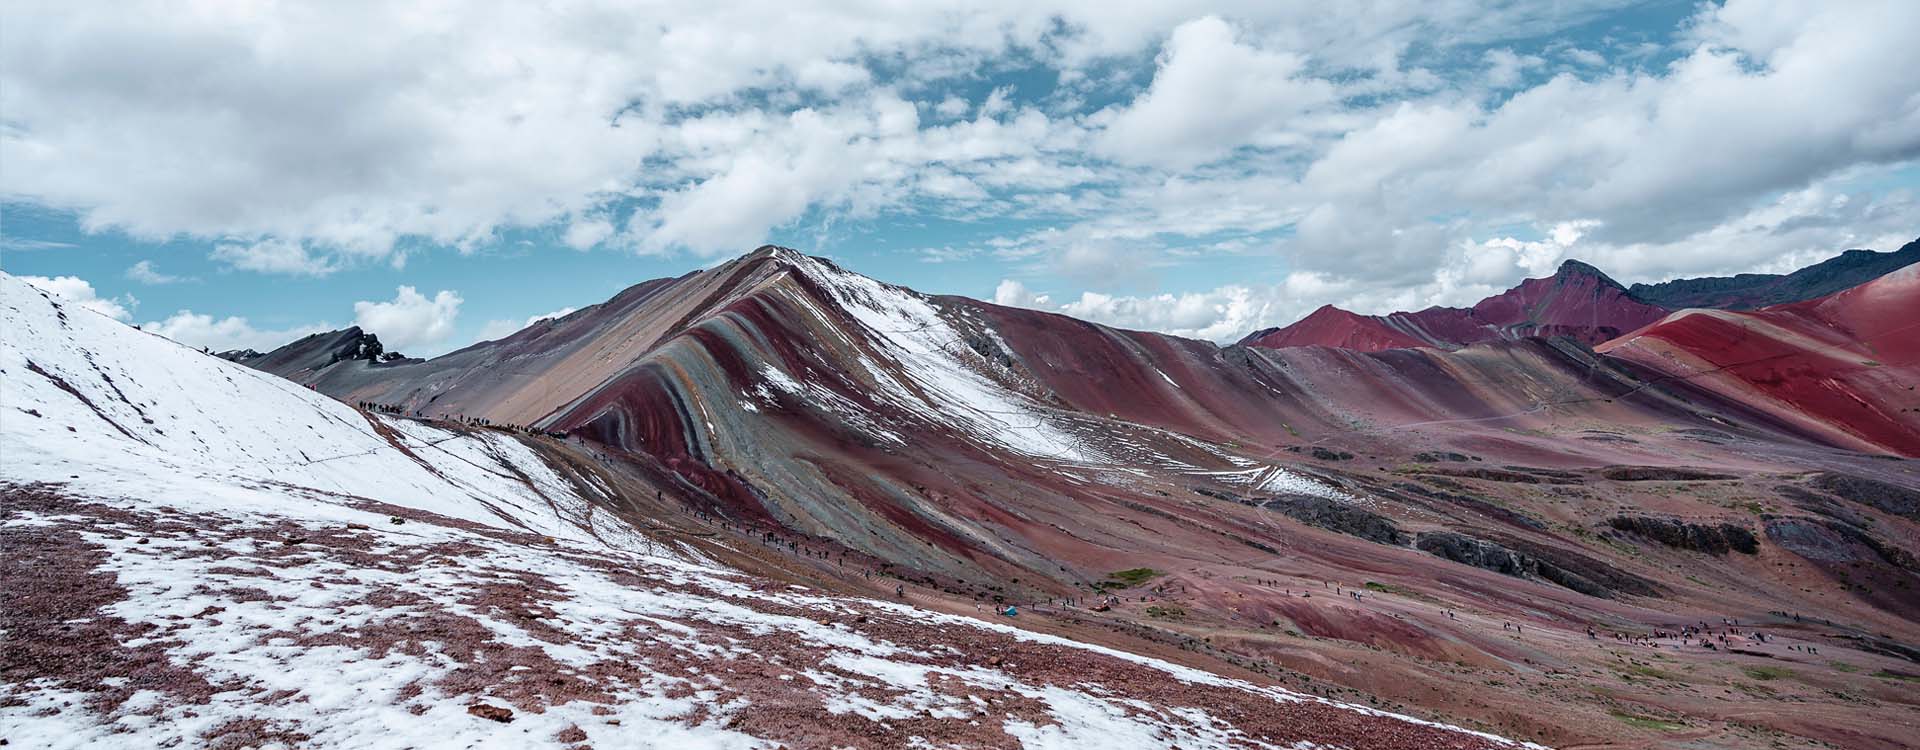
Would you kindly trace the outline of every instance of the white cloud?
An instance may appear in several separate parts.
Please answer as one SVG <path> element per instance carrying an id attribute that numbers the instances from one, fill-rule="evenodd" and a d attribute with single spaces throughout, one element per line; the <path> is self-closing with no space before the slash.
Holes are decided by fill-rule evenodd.
<path id="1" fill-rule="evenodd" d="M 156 285 L 165 285 L 194 280 L 190 278 L 163 273 L 149 260 L 142 260 L 127 269 L 125 276 L 129 279 L 143 284 Z"/>
<path id="2" fill-rule="evenodd" d="M 1485 82 L 1489 86 L 1498 90 L 1513 87 L 1521 82 L 1526 71 L 1545 65 L 1545 60 L 1538 56 L 1517 54 L 1512 49 L 1501 48 L 1488 50 L 1485 54 L 1486 65 Z"/>
<path id="3" fill-rule="evenodd" d="M 996 286 L 992 301 L 998 305 L 1039 309 L 1046 309 L 1051 299 L 1048 295 L 1034 293 L 1018 280 L 1004 279 Z"/>
<path id="4" fill-rule="evenodd" d="M 1057 310 L 1068 315 L 1125 328 L 1151 330 L 1181 336 L 1226 342 L 1235 340 L 1266 322 L 1275 303 L 1270 295 L 1245 286 L 1229 285 L 1207 292 L 1130 297 L 1085 292 L 1077 299 L 1060 306 Z"/>
<path id="5" fill-rule="evenodd" d="M 506 1 L 429 14 L 396 4 L 252 7 L 247 11 L 139 1 L 104 7 L 28 1 L 12 5 L 0 30 L 0 158 L 5 199 L 78 214 L 82 228 L 213 244 L 213 259 L 239 270 L 315 276 L 394 256 L 402 238 L 475 250 L 507 228 L 540 227 L 571 247 L 613 246 L 711 257 L 745 250 L 784 230 L 834 239 L 944 221 L 1017 227 L 1009 237 L 944 242 L 943 255 L 1024 265 L 996 273 L 1061 290 L 1063 279 L 1112 288 L 1103 268 L 1158 269 L 1223 252 L 1273 252 L 1294 278 L 1316 279 L 1353 306 L 1458 302 L 1532 272 L 1549 256 L 1584 257 L 1625 280 L 1744 270 L 1914 232 L 1920 205 L 1895 189 L 1920 171 L 1920 48 L 1903 31 L 1920 25 L 1920 5 L 1899 0 L 1781 5 L 1745 0 L 1703 5 L 1675 29 L 1578 50 L 1551 42 L 1559 31 L 1598 19 L 1614 1 L 1164 5 L 1125 8 L 1084 0 L 908 4 L 877 12 L 863 5 L 744 3 L 551 8 Z M 1219 291 L 1081 300 L 1086 310 L 1191 332 L 1293 310 L 1290 298 L 1259 314 Z M 1059 73 L 1052 89 L 1008 84 L 1009 63 Z M 1580 238 L 1555 245 L 1552 230 L 1578 222 Z"/>
<path id="6" fill-rule="evenodd" d="M 209 257 L 233 268 L 270 274 L 282 274 L 298 276 L 326 276 L 340 269 L 332 259 L 312 254 L 302 242 L 277 239 L 266 239 L 251 243 L 225 243 L 216 245 Z"/>
<path id="7" fill-rule="evenodd" d="M 1103 152 L 1125 161 L 1181 167 L 1212 161 L 1247 143 L 1274 144 L 1298 140 L 1293 117 L 1333 99 L 1334 89 L 1330 83 L 1302 75 L 1306 59 L 1296 53 L 1267 51 L 1239 42 L 1233 27 L 1218 17 L 1210 16 L 1179 25 L 1165 44 L 1151 87 L 1126 107 L 1115 112 L 1097 142 Z"/>
<path id="8" fill-rule="evenodd" d="M 944 118 L 955 118 L 965 115 L 970 108 L 970 104 L 965 99 L 955 96 L 948 96 L 932 108 L 935 113 Z"/>
<path id="9" fill-rule="evenodd" d="M 603 218 L 591 218 L 589 219 L 577 219 L 570 223 L 563 237 L 564 244 L 578 250 L 588 250 L 614 235 L 615 229 L 611 222 Z"/>
<path id="10" fill-rule="evenodd" d="M 425 13 L 404 4 L 263 5 L 245 11 L 144 0 L 95 7 L 30 0 L 12 5 L 0 33 L 0 104 L 9 117 L 0 139 L 8 197 L 77 212 L 87 230 L 122 230 L 147 239 L 188 236 L 250 246 L 265 239 L 292 242 L 334 264 L 294 266 L 309 274 L 354 258 L 385 258 L 402 236 L 471 248 L 504 227 L 540 227 L 636 198 L 665 204 L 639 226 L 662 234 L 647 247 L 750 248 L 774 228 L 821 204 L 868 211 L 928 159 L 910 153 L 915 144 L 840 141 L 839 147 L 798 148 L 798 159 L 772 158 L 819 134 L 799 112 L 863 108 L 877 90 L 908 90 L 973 79 L 993 60 L 1016 52 L 1077 82 L 1091 66 L 1138 58 L 1178 27 L 1162 84 L 1136 104 L 1143 119 L 1179 117 L 1170 107 L 1227 93 L 1220 133 L 1239 138 L 1292 97 L 1315 98 L 1319 83 L 1282 77 L 1237 86 L 1213 81 L 1187 99 L 1175 88 L 1181 76 L 1240 60 L 1256 66 L 1226 78 L 1288 73 L 1304 58 L 1374 76 L 1389 76 L 1406 46 L 1537 34 L 1585 20 L 1610 0 L 1558 3 L 1546 10 L 1523 3 L 1408 4 L 1389 8 L 1327 8 L 1282 4 L 1213 8 L 1170 5 L 1116 11 L 1103 2 L 924 2 L 877 10 L 861 4 L 738 3 L 546 6 L 502 1 L 464 5 L 461 13 Z M 726 148 L 686 148 L 686 112 L 708 112 L 766 124 L 735 164 Z M 976 119 L 1010 119 L 1032 105 L 1001 86 L 976 109 Z M 724 231 L 708 213 L 731 195 L 748 199 L 739 230 Z M 1249 39 L 1209 52 L 1225 23 L 1193 20 L 1211 13 L 1233 17 Z M 945 120 L 965 116 L 967 100 L 944 92 L 932 111 Z M 756 175 L 774 179 L 774 188 L 758 189 L 746 182 Z M 1188 118 L 1188 137 L 1207 135 L 1205 124 Z M 855 140 L 886 135 L 854 129 Z"/>
<path id="11" fill-rule="evenodd" d="M 42 276 L 19 276 L 18 278 L 62 301 L 94 311 L 118 321 L 126 322 L 132 319 L 131 308 L 138 306 L 138 300 L 129 294 L 110 298 L 99 296 L 89 281 L 73 276 L 46 277 Z"/>
<path id="12" fill-rule="evenodd" d="M 310 334 L 330 330 L 324 323 L 282 329 L 257 329 L 245 317 L 231 316 L 217 319 L 210 315 L 197 314 L 189 310 L 181 310 L 164 320 L 150 322 L 144 325 L 144 329 L 192 347 L 205 348 L 216 352 L 237 349 L 271 350 Z"/>
<path id="13" fill-rule="evenodd" d="M 400 351 L 412 347 L 429 346 L 443 342 L 451 335 L 463 300 L 457 293 L 447 290 L 438 291 L 433 298 L 424 297 L 413 286 L 399 286 L 393 300 L 383 302 L 359 301 L 354 304 L 355 324 L 364 331 L 376 334 L 390 351 Z"/>

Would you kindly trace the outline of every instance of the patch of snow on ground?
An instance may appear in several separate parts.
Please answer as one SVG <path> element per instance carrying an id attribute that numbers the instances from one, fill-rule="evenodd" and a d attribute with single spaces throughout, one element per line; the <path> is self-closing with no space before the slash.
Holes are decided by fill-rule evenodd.
<path id="1" fill-rule="evenodd" d="M 873 340 L 913 383 L 913 389 L 895 388 L 886 396 L 936 422 L 952 424 L 977 438 L 1032 456 L 1085 463 L 1098 461 L 1101 457 L 1080 440 L 1052 422 L 1038 406 L 986 378 L 976 370 L 977 363 L 957 352 L 972 353 L 960 343 L 963 339 L 930 303 L 914 294 L 856 274 L 831 269 L 809 258 L 796 264 L 837 299 L 843 309 L 874 334 Z"/>

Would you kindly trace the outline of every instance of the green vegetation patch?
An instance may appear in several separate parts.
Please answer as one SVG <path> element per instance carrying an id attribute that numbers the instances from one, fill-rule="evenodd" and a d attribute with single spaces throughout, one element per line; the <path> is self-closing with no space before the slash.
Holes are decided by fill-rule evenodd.
<path id="1" fill-rule="evenodd" d="M 1920 675 L 1910 673 L 1881 669 L 1873 673 L 1872 676 L 1883 679 L 1891 679 L 1906 682 L 1920 682 Z"/>
<path id="2" fill-rule="evenodd" d="M 1154 605 L 1147 608 L 1146 613 L 1149 617 L 1172 620 L 1182 620 L 1187 617 L 1187 613 L 1183 608 L 1176 606 L 1170 606 Z"/>
<path id="3" fill-rule="evenodd" d="M 1661 731 L 1676 731 L 1684 728 L 1684 724 L 1618 711 L 1611 711 L 1610 715 L 1625 724 L 1639 728 Z"/>
<path id="4" fill-rule="evenodd" d="M 1674 674 L 1654 667 L 1641 665 L 1633 665 L 1627 668 L 1627 671 L 1632 674 L 1656 679 L 1674 681 L 1681 681 L 1680 677 Z"/>
<path id="5" fill-rule="evenodd" d="M 1758 666 L 1744 668 L 1743 672 L 1749 677 L 1756 680 L 1765 681 L 1795 677 L 1794 671 L 1782 667 Z"/>
<path id="6" fill-rule="evenodd" d="M 1113 572 L 1108 575 L 1109 583 L 1116 583 L 1130 587 L 1138 586 L 1162 574 L 1151 568 L 1142 567 Z"/>

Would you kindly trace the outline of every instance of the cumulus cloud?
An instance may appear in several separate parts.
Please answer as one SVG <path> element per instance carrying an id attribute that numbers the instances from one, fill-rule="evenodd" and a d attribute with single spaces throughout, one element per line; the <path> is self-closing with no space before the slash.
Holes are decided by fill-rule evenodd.
<path id="1" fill-rule="evenodd" d="M 1335 87 L 1326 81 L 1303 76 L 1305 57 L 1291 52 L 1263 50 L 1237 40 L 1234 28 L 1221 18 L 1208 16 L 1178 26 L 1164 45 L 1151 87 L 1128 106 L 1115 111 L 1097 142 L 1104 152 L 1124 161 L 1180 167 L 1207 162 L 1227 154 L 1242 144 L 1264 142 L 1275 144 L 1295 141 L 1299 137 L 1289 132 L 1294 116 L 1333 99 Z"/>
<path id="2" fill-rule="evenodd" d="M 187 277 L 168 274 L 161 272 L 151 260 L 142 260 L 127 269 L 125 276 L 129 279 L 143 284 L 154 285 L 164 285 L 193 280 Z"/>
<path id="3" fill-rule="evenodd" d="M 116 297 L 101 297 L 89 281 L 73 276 L 46 277 L 45 276 L 18 276 L 18 278 L 60 300 L 99 313 L 115 320 L 125 322 L 132 319 L 132 308 L 138 306 L 138 300 L 129 294 Z"/>
<path id="4" fill-rule="evenodd" d="M 1496 89 L 1509 88 L 1521 83 L 1523 76 L 1528 70 L 1545 65 L 1545 60 L 1539 56 L 1518 54 L 1507 48 L 1489 49 L 1485 54 L 1487 66 L 1485 77 L 1486 85 Z"/>
<path id="5" fill-rule="evenodd" d="M 219 318 L 186 310 L 181 310 L 165 319 L 146 323 L 144 329 L 189 346 L 217 351 L 244 349 L 268 351 L 308 335 L 328 330 L 328 326 L 316 324 L 282 329 L 262 329 L 254 327 L 245 317 L 233 316 Z"/>
<path id="6" fill-rule="evenodd" d="M 588 250 L 614 235 L 615 228 L 611 222 L 602 218 L 592 218 L 590 219 L 579 219 L 570 223 L 563 237 L 564 244 L 578 250 Z"/>
<path id="7" fill-rule="evenodd" d="M 1036 294 L 1019 281 L 1011 279 L 1002 279 L 996 287 L 992 301 L 1003 306 L 1045 309 L 1051 298 L 1044 294 Z"/>
<path id="8" fill-rule="evenodd" d="M 1458 303 L 1537 271 L 1551 257 L 1583 257 L 1628 280 L 1745 270 L 1913 234 L 1920 207 L 1898 188 L 1920 173 L 1920 53 L 1903 32 L 1920 25 L 1920 5 L 1899 0 L 1781 5 L 1749 0 L 1699 5 L 1687 20 L 1642 40 L 1556 41 L 1622 1 L 1149 5 L 1119 12 L 1102 2 L 913 3 L 877 12 L 863 5 L 746 3 L 554 8 L 501 1 L 430 15 L 391 4 L 257 7 L 244 14 L 154 0 L 102 6 L 17 2 L 0 28 L 0 156 L 4 198 L 76 214 L 81 230 L 198 242 L 227 268 L 316 277 L 434 245 L 471 252 L 514 228 L 537 228 L 563 245 L 716 256 L 746 250 L 781 232 L 873 232 L 943 223 L 1008 228 L 978 242 L 940 237 L 942 256 L 1022 266 L 995 271 L 1055 290 L 1056 308 L 1072 284 L 1114 288 L 1111 271 L 1205 262 L 1209 253 L 1266 253 L 1287 277 L 1354 305 Z M 1088 314 L 1189 332 L 1291 315 L 1290 288 L 1249 287 L 1252 299 L 1228 290 L 1075 299 Z M 1053 87 L 1029 87 L 1008 65 L 1056 73 Z"/>
<path id="9" fill-rule="evenodd" d="M 331 258 L 313 255 L 302 242 L 277 239 L 268 239 L 251 243 L 225 243 L 216 245 L 209 257 L 233 268 L 261 273 L 316 277 L 328 275 L 340 269 Z"/>
<path id="10" fill-rule="evenodd" d="M 1236 339 L 1268 320 L 1274 303 L 1270 296 L 1256 292 L 1253 288 L 1235 285 L 1222 287 L 1208 292 L 1130 297 L 1085 292 L 1077 299 L 1060 306 L 1059 311 L 1071 316 L 1097 321 L 1124 328 L 1153 330 L 1186 337 L 1225 341 Z"/>
<path id="11" fill-rule="evenodd" d="M 440 291 L 430 298 L 420 294 L 413 286 L 399 286 L 392 301 L 361 301 L 354 303 L 355 325 L 379 336 L 389 350 L 398 351 L 409 347 L 428 346 L 443 342 L 451 335 L 463 300 L 458 293 L 448 290 Z"/>

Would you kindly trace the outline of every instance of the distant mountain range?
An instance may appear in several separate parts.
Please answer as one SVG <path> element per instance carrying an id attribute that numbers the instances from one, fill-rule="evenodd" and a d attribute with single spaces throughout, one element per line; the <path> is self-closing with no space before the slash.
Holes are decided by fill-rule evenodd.
<path id="1" fill-rule="evenodd" d="M 1734 276 L 1674 280 L 1657 284 L 1634 284 L 1627 290 L 1634 297 L 1669 309 L 1706 308 L 1745 310 L 1818 298 L 1853 287 L 1920 261 L 1920 240 L 1914 240 L 1893 253 L 1854 249 L 1820 263 L 1786 274 L 1741 274 Z"/>
<path id="2" fill-rule="evenodd" d="M 1847 289 L 1920 261 L 1920 239 L 1892 253 L 1855 250 L 1789 274 L 1746 274 L 1623 286 L 1590 265 L 1569 259 L 1550 277 L 1527 280 L 1504 293 L 1487 298 L 1470 308 L 1435 307 L 1415 312 L 1363 315 L 1327 305 L 1288 326 L 1259 330 L 1240 340 L 1243 345 L 1271 348 L 1322 346 L 1368 351 L 1425 346 L 1451 350 L 1474 344 L 1536 336 L 1565 336 L 1593 347 L 1656 321 L 1676 310 L 1692 307 L 1743 310 L 1815 299 Z"/>
<path id="3" fill-rule="evenodd" d="M 1367 351 L 1411 347 L 1454 349 L 1473 344 L 1538 336 L 1567 336 L 1592 346 L 1661 318 L 1668 310 L 1633 297 L 1626 288 L 1592 266 L 1569 259 L 1551 277 L 1528 280 L 1502 294 L 1487 298 L 1470 308 L 1433 307 L 1416 312 L 1398 312 L 1380 316 L 1361 315 L 1326 305 L 1291 326 L 1258 331 L 1243 339 L 1241 344 L 1269 348 L 1327 346 Z"/>

